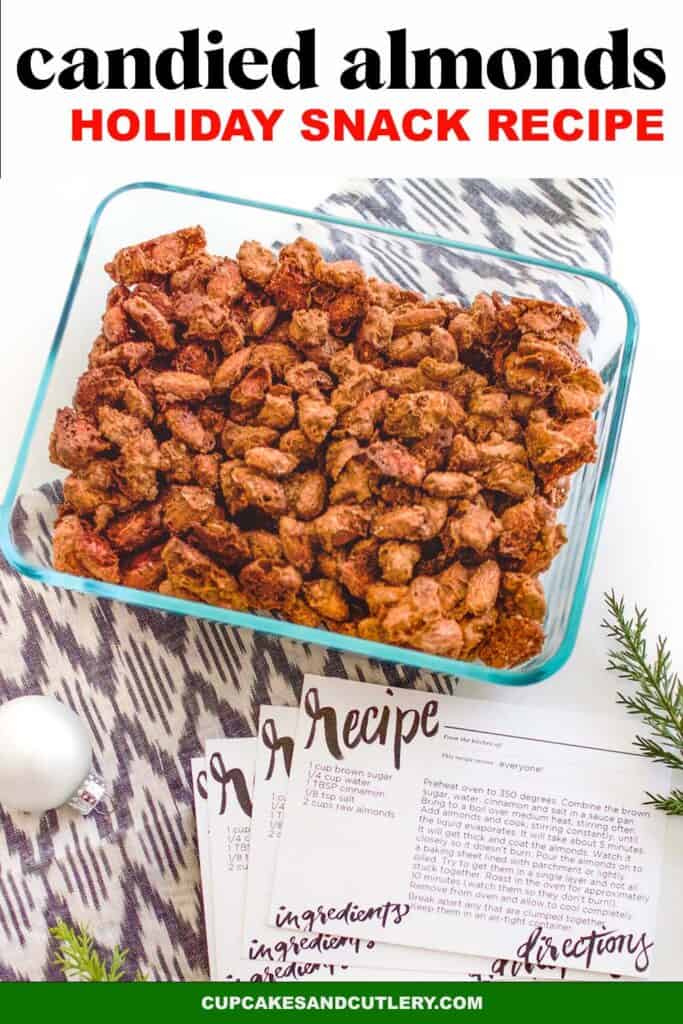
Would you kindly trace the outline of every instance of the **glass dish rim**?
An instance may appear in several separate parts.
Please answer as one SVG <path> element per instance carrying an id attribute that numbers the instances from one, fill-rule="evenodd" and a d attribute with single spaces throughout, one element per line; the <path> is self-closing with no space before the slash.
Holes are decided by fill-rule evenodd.
<path id="1" fill-rule="evenodd" d="M 143 179 L 113 189 L 98 203 L 88 223 L 54 335 L 37 389 L 0 511 L 0 546 L 9 564 L 24 576 L 53 586 L 123 602 L 127 604 L 210 620 L 347 652 L 376 660 L 398 663 L 436 673 L 511 686 L 526 686 L 546 680 L 564 666 L 574 650 L 594 563 L 625 412 L 639 330 L 638 312 L 628 293 L 615 279 L 596 269 L 575 266 L 547 258 L 528 255 L 424 233 L 408 231 L 386 225 L 233 196 L 229 194 Z M 11 518 L 30 448 L 95 231 L 104 210 L 115 199 L 126 192 L 145 189 L 186 195 L 408 240 L 506 260 L 595 280 L 611 290 L 621 302 L 627 319 L 614 411 L 605 443 L 605 456 L 596 488 L 589 527 L 563 639 L 556 653 L 545 663 L 533 669 L 495 669 L 479 663 L 461 661 L 270 618 L 63 573 L 52 568 L 37 567 L 25 560 L 14 544 L 11 533 Z"/>

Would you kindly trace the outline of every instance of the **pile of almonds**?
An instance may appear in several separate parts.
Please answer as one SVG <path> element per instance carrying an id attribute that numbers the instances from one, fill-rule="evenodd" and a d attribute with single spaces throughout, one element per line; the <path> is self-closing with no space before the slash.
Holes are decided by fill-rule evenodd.
<path id="1" fill-rule="evenodd" d="M 253 240 L 242 243 L 235 259 L 208 254 L 203 229 L 194 227 L 120 250 L 106 267 L 114 282 L 86 370 L 77 383 L 72 407 L 59 409 L 51 437 L 50 458 L 65 469 L 64 502 L 54 529 L 54 565 L 61 571 L 236 609 L 264 610 L 303 624 L 498 667 L 518 665 L 542 650 L 545 601 L 540 579 L 567 538 L 554 510 L 566 500 L 570 475 L 596 456 L 594 413 L 601 401 L 602 383 L 577 350 L 584 323 L 577 309 L 546 301 L 479 294 L 468 309 L 368 277 L 354 261 L 330 262 L 304 237 L 282 247 L 277 255 Z"/>

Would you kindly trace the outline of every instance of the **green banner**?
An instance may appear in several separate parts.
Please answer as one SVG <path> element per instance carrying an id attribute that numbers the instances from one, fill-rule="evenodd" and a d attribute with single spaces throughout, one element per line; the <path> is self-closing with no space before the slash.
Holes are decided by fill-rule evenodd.
<path id="1" fill-rule="evenodd" d="M 84 1021 L 90 1019 L 100 1024 L 115 1020 L 119 1024 L 142 1020 L 152 1022 L 279 1021 L 283 1023 L 310 1020 L 350 1021 L 357 1020 L 451 1021 L 516 1023 L 541 1021 L 553 1024 L 618 1020 L 619 1024 L 679 1018 L 682 983 L 464 983 L 318 983 L 264 984 L 155 983 L 102 985 L 95 984 L 5 983 L 0 988 L 0 1011 L 4 1020 Z"/>

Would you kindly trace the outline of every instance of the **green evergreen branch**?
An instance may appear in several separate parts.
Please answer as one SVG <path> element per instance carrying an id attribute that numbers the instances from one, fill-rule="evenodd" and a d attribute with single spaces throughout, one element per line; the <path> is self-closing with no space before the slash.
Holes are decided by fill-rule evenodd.
<path id="1" fill-rule="evenodd" d="M 79 925 L 75 929 L 60 918 L 54 927 L 49 929 L 51 935 L 57 942 L 57 948 L 52 962 L 60 968 L 66 979 L 72 981 L 103 982 L 119 982 L 125 980 L 124 973 L 129 950 L 122 950 L 117 945 L 113 950 L 108 967 L 95 949 L 92 936 L 85 926 Z M 134 981 L 147 981 L 147 977 L 138 970 Z"/>
<path id="2" fill-rule="evenodd" d="M 654 806 L 659 809 L 670 815 L 683 815 L 683 790 L 674 790 L 667 796 L 648 794 L 649 799 L 644 803 Z"/>
<path id="3" fill-rule="evenodd" d="M 644 756 L 676 770 L 683 770 L 683 686 L 677 673 L 673 670 L 671 656 L 666 638 L 661 636 L 657 638 L 654 660 L 649 661 L 646 638 L 647 612 L 635 606 L 633 618 L 627 616 L 623 598 L 618 599 L 613 591 L 604 596 L 609 616 L 602 624 L 615 645 L 608 653 L 608 670 L 616 672 L 620 678 L 633 682 L 637 688 L 633 694 L 618 693 L 617 700 L 629 713 L 640 717 L 653 735 L 636 737 L 635 744 Z M 675 790 L 668 796 L 648 794 L 648 803 L 669 814 L 683 814 L 683 791 Z"/>

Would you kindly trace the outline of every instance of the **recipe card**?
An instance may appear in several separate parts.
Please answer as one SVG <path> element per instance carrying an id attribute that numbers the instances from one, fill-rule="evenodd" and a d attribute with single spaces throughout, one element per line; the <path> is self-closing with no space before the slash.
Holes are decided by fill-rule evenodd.
<path id="1" fill-rule="evenodd" d="M 205 879 L 202 869 L 202 880 L 212 909 L 206 915 L 211 921 L 213 950 L 209 955 L 212 981 L 248 980 L 248 964 L 240 964 L 240 935 L 244 914 L 256 742 L 254 738 L 234 738 L 209 741 L 206 746 L 205 775 L 199 777 L 204 783 L 207 795 L 205 824 L 208 830 L 208 865 Z"/>
<path id="2" fill-rule="evenodd" d="M 374 947 L 372 941 L 306 932 L 297 934 L 277 929 L 267 924 L 291 764 L 298 713 L 298 708 L 262 706 L 260 710 L 259 729 L 255 770 L 254 794 L 242 955 L 251 961 L 266 960 L 284 963 L 302 961 L 345 964 L 356 963 L 363 952 Z"/>
<path id="3" fill-rule="evenodd" d="M 664 818 L 643 804 L 644 792 L 666 788 L 670 771 L 639 756 L 632 748 L 629 720 L 521 707 L 308 676 L 304 682 L 269 923 L 280 929 L 331 933 L 389 943 L 519 961 L 529 970 L 553 966 L 643 977 L 649 972 L 655 952 L 655 926 Z"/>
<path id="4" fill-rule="evenodd" d="M 191 766 L 199 863 L 200 869 L 202 898 L 210 978 L 216 979 L 214 919 L 213 908 L 209 840 L 208 789 L 206 762 L 204 756 L 191 759 Z"/>
<path id="5" fill-rule="evenodd" d="M 206 757 L 191 760 L 197 825 L 197 833 L 211 981 L 283 982 L 301 980 L 373 980 L 370 972 L 350 972 L 344 966 L 304 963 L 274 964 L 264 963 L 256 965 L 240 956 L 247 878 L 247 860 L 252 809 L 252 796 L 256 741 L 253 737 L 208 741 Z"/>
<path id="6" fill-rule="evenodd" d="M 549 964 L 543 970 L 531 969 L 519 962 L 473 956 L 309 932 L 295 933 L 268 924 L 280 840 L 284 819 L 299 711 L 295 708 L 262 705 L 260 715 L 254 781 L 244 934 L 241 954 L 252 963 L 262 963 L 263 959 L 276 964 L 311 962 L 347 963 L 380 970 L 411 971 L 417 977 L 434 980 L 438 977 L 475 979 L 542 980 L 577 980 L 582 974 Z M 592 980 L 606 980 L 604 975 L 590 974 Z"/>
<path id="7" fill-rule="evenodd" d="M 210 958 L 212 981 L 277 981 L 329 979 L 342 976 L 348 980 L 374 980 L 371 974 L 351 975 L 340 957 L 332 964 L 318 960 L 312 963 L 304 958 L 281 956 L 255 964 L 252 958 L 242 956 L 242 949 L 252 828 L 254 779 L 257 745 L 256 738 L 209 740 L 206 745 L 206 773 L 208 842 L 209 860 L 207 872 L 211 909 L 207 915 L 213 934 L 213 954 Z M 346 940 L 335 939 L 337 946 Z M 266 899 L 264 921 L 268 907 Z"/>

